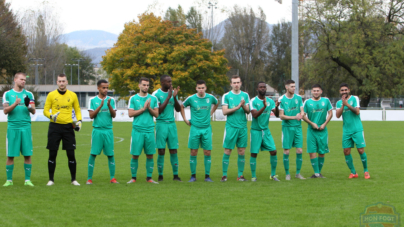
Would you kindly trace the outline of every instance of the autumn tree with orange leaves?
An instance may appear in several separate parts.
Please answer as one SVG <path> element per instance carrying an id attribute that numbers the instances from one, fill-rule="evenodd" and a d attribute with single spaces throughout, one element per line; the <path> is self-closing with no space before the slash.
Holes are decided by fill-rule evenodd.
<path id="1" fill-rule="evenodd" d="M 177 27 L 170 21 L 165 21 L 151 13 L 139 16 L 139 22 L 134 21 L 125 24 L 125 28 L 119 37 L 117 42 L 114 47 L 108 50 L 101 63 L 104 69 L 110 76 L 110 88 L 122 97 L 128 96 L 129 91 L 138 91 L 138 82 L 141 76 L 151 79 L 150 88 L 150 92 L 160 87 L 159 79 L 161 75 L 167 74 L 172 76 L 173 86 L 180 86 L 180 96 L 185 96 L 196 92 L 195 89 L 197 80 L 205 80 L 208 88 L 207 92 L 218 94 L 223 94 L 223 87 L 229 84 L 226 74 L 228 70 L 227 63 L 228 62 L 224 56 L 224 50 L 211 52 L 211 41 L 202 38 L 202 33 L 197 33 L 195 29 L 188 29 L 185 25 Z"/>

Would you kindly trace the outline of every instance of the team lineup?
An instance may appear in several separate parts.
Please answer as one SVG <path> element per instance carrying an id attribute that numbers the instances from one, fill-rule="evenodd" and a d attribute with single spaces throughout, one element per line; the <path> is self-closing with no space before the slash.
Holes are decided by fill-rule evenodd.
<path id="1" fill-rule="evenodd" d="M 232 150 L 237 148 L 237 181 L 248 181 L 244 176 L 246 158 L 245 150 L 250 139 L 250 159 L 251 181 L 256 181 L 257 158 L 260 151 L 268 151 L 270 155 L 270 180 L 279 181 L 277 174 L 277 150 L 269 126 L 271 113 L 282 120 L 282 134 L 283 164 L 286 176 L 284 180 L 292 180 L 289 165 L 289 155 L 292 148 L 296 148 L 296 167 L 295 178 L 303 180 L 307 179 L 300 173 L 303 161 L 303 135 L 301 122 L 305 121 L 308 125 L 306 137 L 307 150 L 314 173 L 310 178 L 326 178 L 321 173 L 325 160 L 325 154 L 329 153 L 327 125 L 333 117 L 332 105 L 329 99 L 322 96 L 322 87 L 316 83 L 311 90 L 312 98 L 305 100 L 295 93 L 295 83 L 292 79 L 285 82 L 286 93 L 279 98 L 276 102 L 266 96 L 266 82 L 256 83 L 257 96 L 251 99 L 246 92 L 241 91 L 242 84 L 240 76 L 232 76 L 230 80 L 231 91 L 223 95 L 221 102 L 223 115 L 227 116 L 223 138 L 222 181 L 226 183 Z M 163 74 L 160 78 L 161 88 L 149 94 L 149 79 L 142 77 L 139 81 L 139 93 L 130 97 L 128 104 L 128 115 L 133 119 L 130 146 L 131 159 L 130 164 L 131 178 L 128 184 L 136 183 L 140 156 L 143 150 L 146 156 L 146 181 L 155 184 L 164 180 L 164 162 L 167 146 L 169 154 L 174 181 L 182 181 L 178 173 L 178 151 L 179 145 L 177 128 L 175 121 L 174 112 L 180 113 L 184 121 L 190 128 L 187 146 L 190 150 L 190 182 L 196 182 L 197 157 L 199 148 L 203 149 L 206 182 L 213 182 L 210 176 L 211 165 L 212 135 L 211 117 L 219 106 L 219 100 L 213 95 L 206 93 L 207 87 L 204 80 L 196 81 L 196 93 L 188 97 L 182 102 L 177 98 L 180 87 L 173 88 L 171 77 Z M 55 184 L 54 176 L 59 145 L 62 140 L 62 149 L 66 151 L 71 178 L 71 185 L 80 186 L 75 177 L 77 165 L 75 157 L 76 142 L 75 135 L 82 127 L 82 117 L 77 94 L 67 89 L 67 75 L 61 74 L 57 76 L 57 89 L 49 93 L 44 106 L 44 115 L 50 119 L 48 131 L 48 141 L 46 147 L 49 151 L 48 168 L 49 176 L 48 187 Z M 7 179 L 4 187 L 13 186 L 14 157 L 24 156 L 25 185 L 34 186 L 30 179 L 32 167 L 31 158 L 33 151 L 30 114 L 36 114 L 34 95 L 24 89 L 27 76 L 23 73 L 17 73 L 14 78 L 14 88 L 3 94 L 3 110 L 8 120 L 6 140 L 6 169 Z M 88 109 L 93 127 L 91 138 L 91 148 L 88 164 L 88 176 L 86 184 L 93 184 L 93 174 L 96 157 L 103 152 L 107 157 L 111 183 L 118 183 L 115 174 L 113 120 L 116 116 L 116 101 L 108 95 L 109 83 L 105 80 L 99 80 L 96 84 L 99 94 L 89 100 Z M 343 119 L 342 149 L 350 172 L 349 178 L 359 178 L 354 166 L 350 149 L 356 146 L 363 165 L 365 179 L 369 179 L 364 131 L 360 117 L 359 98 L 350 94 L 349 84 L 344 83 L 339 86 L 341 98 L 336 104 L 336 117 Z M 158 154 L 157 161 L 158 178 L 156 182 L 152 179 L 156 149 Z M 246 115 L 252 113 L 251 133 L 248 139 L 247 119 Z M 190 119 L 187 119 L 184 108 L 190 107 Z"/>

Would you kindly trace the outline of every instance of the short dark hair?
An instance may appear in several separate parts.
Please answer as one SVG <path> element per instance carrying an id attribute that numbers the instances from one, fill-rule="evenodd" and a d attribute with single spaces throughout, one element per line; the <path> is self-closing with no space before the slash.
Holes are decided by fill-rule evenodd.
<path id="1" fill-rule="evenodd" d="M 66 77 L 67 79 L 67 76 L 66 75 L 62 73 L 63 74 L 60 74 L 56 77 Z"/>
<path id="2" fill-rule="evenodd" d="M 164 81 L 164 80 L 169 77 L 171 76 L 165 74 L 160 77 L 160 82 Z"/>
<path id="3" fill-rule="evenodd" d="M 17 78 L 18 75 L 21 75 L 26 76 L 26 74 L 22 72 L 17 72 L 14 77 L 15 78 Z"/>
<path id="4" fill-rule="evenodd" d="M 312 90 L 314 88 L 321 88 L 319 89 L 323 90 L 320 84 L 315 84 L 312 86 Z"/>
<path id="5" fill-rule="evenodd" d="M 104 79 L 102 79 L 97 82 L 97 87 L 98 87 L 103 83 L 108 83 L 108 81 Z"/>
<path id="6" fill-rule="evenodd" d="M 345 87 L 347 87 L 349 90 L 349 85 L 346 83 L 341 83 L 340 86 L 340 88 Z"/>
<path id="7" fill-rule="evenodd" d="M 150 81 L 149 79 L 145 77 L 141 77 L 139 80 L 139 84 L 140 83 L 143 81 L 151 82 Z"/>
<path id="8" fill-rule="evenodd" d="M 200 85 L 204 84 L 206 87 L 206 82 L 203 80 L 199 80 L 195 83 L 198 85 Z"/>
<path id="9" fill-rule="evenodd" d="M 262 81 L 259 81 L 257 84 L 257 89 L 259 86 L 259 84 L 264 83 L 266 86 L 266 83 Z"/>
<path id="10" fill-rule="evenodd" d="M 238 79 L 239 78 L 240 80 L 240 76 L 238 75 L 234 75 L 231 77 L 231 81 L 233 79 Z"/>
<path id="11" fill-rule="evenodd" d="M 286 81 L 285 84 L 285 85 L 289 85 L 290 84 L 295 83 L 295 81 L 290 79 Z"/>

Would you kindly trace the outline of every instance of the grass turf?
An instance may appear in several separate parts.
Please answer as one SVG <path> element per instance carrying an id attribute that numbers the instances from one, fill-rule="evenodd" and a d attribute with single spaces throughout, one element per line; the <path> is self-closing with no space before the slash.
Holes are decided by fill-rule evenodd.
<path id="1" fill-rule="evenodd" d="M 293 178 L 295 171 L 295 150 L 293 149 L 290 156 L 291 181 L 286 181 L 283 167 L 281 143 L 281 122 L 270 122 L 270 128 L 278 149 L 278 162 L 277 173 L 281 182 L 269 181 L 270 161 L 268 152 L 259 153 L 257 160 L 257 182 L 237 182 L 237 155 L 234 150 L 230 160 L 227 183 L 221 183 L 223 149 L 221 148 L 225 122 L 213 122 L 213 143 L 211 177 L 215 182 L 211 183 L 204 182 L 203 151 L 199 151 L 196 183 L 185 182 L 190 178 L 189 155 L 187 144 L 189 129 L 183 122 L 177 122 L 180 143 L 179 154 L 179 175 L 184 182 L 173 182 L 168 152 L 165 159 L 165 181 L 157 185 L 146 183 L 145 158 L 143 153 L 139 161 L 138 180 L 135 184 L 127 185 L 126 182 L 131 178 L 129 149 L 130 145 L 131 123 L 114 123 L 116 173 L 116 177 L 120 184 L 109 184 L 109 174 L 106 156 L 101 155 L 96 158 L 93 180 L 94 185 L 85 185 L 87 177 L 87 165 L 90 149 L 91 123 L 84 123 L 84 129 L 76 134 L 77 145 L 76 158 L 78 163 L 77 172 L 77 181 L 82 184 L 79 188 L 71 185 L 65 150 L 59 150 L 55 178 L 55 185 L 51 187 L 45 186 L 48 180 L 47 162 L 48 154 L 46 148 L 48 123 L 32 122 L 34 149 L 32 175 L 33 188 L 24 186 L 23 157 L 15 158 L 14 177 L 14 186 L 0 189 L 0 217 L 3 226 L 82 226 L 86 225 L 109 226 L 113 225 L 120 226 L 132 225 L 145 226 L 153 225 L 172 226 L 228 226 L 359 226 L 360 216 L 367 205 L 383 202 L 395 206 L 398 213 L 403 213 L 404 203 L 402 173 L 399 169 L 403 161 L 401 139 L 404 132 L 404 122 L 364 122 L 370 180 L 363 179 L 363 167 L 356 149 L 352 151 L 355 167 L 359 174 L 359 179 L 348 179 L 349 171 L 345 162 L 341 146 L 342 122 L 331 122 L 328 127 L 330 153 L 326 155 L 322 173 L 327 179 L 314 179 L 300 180 Z M 307 178 L 313 173 L 308 154 L 304 153 L 301 173 Z M 249 148 L 246 149 L 245 177 L 250 180 L 251 176 L 249 164 Z M 6 133 L 6 123 L 0 123 L 0 137 L 5 142 Z M 1 155 L 0 162 L 4 164 L 0 179 L 5 182 L 5 156 Z M 156 154 L 153 178 L 157 179 Z M 307 124 L 303 122 L 303 134 L 306 135 Z M 5 143 L 0 149 L 5 155 Z"/>

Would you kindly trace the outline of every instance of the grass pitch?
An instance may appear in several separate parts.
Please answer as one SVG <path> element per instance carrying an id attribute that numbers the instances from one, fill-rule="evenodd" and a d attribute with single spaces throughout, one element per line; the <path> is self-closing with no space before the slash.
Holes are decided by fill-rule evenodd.
<path id="1" fill-rule="evenodd" d="M 403 154 L 402 143 L 404 131 L 404 122 L 363 122 L 367 145 L 366 150 L 371 180 L 363 179 L 363 167 L 356 149 L 352 152 L 356 169 L 360 177 L 356 179 L 348 179 L 349 171 L 346 165 L 341 146 L 342 122 L 331 122 L 328 127 L 330 153 L 326 155 L 325 162 L 322 173 L 327 179 L 314 179 L 300 180 L 293 178 L 295 171 L 295 150 L 293 149 L 290 156 L 291 181 L 286 181 L 283 167 L 281 143 L 281 122 L 270 122 L 270 128 L 278 149 L 278 162 L 277 173 L 281 182 L 269 181 L 270 161 L 268 152 L 259 153 L 257 161 L 257 182 L 237 182 L 237 153 L 233 150 L 228 173 L 228 182 L 224 183 L 220 182 L 222 171 L 222 142 L 225 122 L 212 122 L 213 134 L 213 143 L 211 177 L 215 182 L 211 183 L 204 182 L 203 151 L 199 150 L 197 172 L 197 183 L 188 183 L 190 175 L 188 140 L 189 127 L 182 122 L 177 122 L 180 143 L 179 154 L 179 175 L 184 182 L 173 182 L 169 154 L 165 160 L 165 181 L 157 185 L 146 183 L 145 158 L 143 153 L 139 161 L 138 182 L 127 186 L 126 182 L 131 178 L 129 149 L 130 145 L 131 123 L 114 123 L 116 173 L 116 177 L 120 184 L 110 184 L 107 158 L 103 155 L 98 156 L 96 160 L 92 185 L 85 185 L 87 177 L 87 165 L 90 151 L 91 123 L 84 123 L 83 130 L 76 134 L 77 145 L 76 158 L 78 163 L 77 180 L 82 184 L 79 188 L 71 185 L 65 150 L 59 150 L 55 178 L 55 185 L 51 187 L 45 186 L 48 180 L 47 162 L 48 152 L 45 148 L 47 140 L 48 123 L 32 122 L 32 128 L 34 147 L 32 181 L 36 187 L 23 186 L 24 178 L 23 157 L 15 158 L 14 178 L 14 186 L 0 189 L 0 215 L 2 226 L 135 226 L 297 226 L 358 226 L 361 214 L 366 206 L 380 202 L 395 206 L 397 213 L 404 213 L 404 204 L 402 172 Z M 7 123 L 1 123 L 0 137 L 2 141 L 0 162 L 3 166 L 0 172 L 0 183 L 5 182 L 5 142 Z M 307 178 L 313 173 L 308 154 L 304 152 L 303 159 L 302 174 Z M 249 163 L 249 147 L 246 154 L 245 177 L 251 179 Z M 156 156 L 153 178 L 157 180 Z M 303 122 L 303 134 L 306 135 L 307 124 Z"/>

